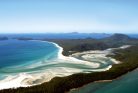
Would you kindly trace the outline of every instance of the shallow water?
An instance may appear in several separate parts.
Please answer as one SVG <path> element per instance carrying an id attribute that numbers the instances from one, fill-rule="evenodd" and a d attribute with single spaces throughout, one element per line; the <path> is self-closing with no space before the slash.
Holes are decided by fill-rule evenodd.
<path id="1" fill-rule="evenodd" d="M 84 86 L 84 87 L 71 91 L 70 93 L 138 93 L 138 68 L 137 70 L 130 72 L 123 76 L 117 79 L 112 81 L 113 82 L 104 82 L 92 83 Z"/>
<path id="2" fill-rule="evenodd" d="M 36 41 L 35 42 L 31 41 L 25 41 L 11 40 L 8 40 L 4 41 L 0 41 L 0 67 L 12 66 L 17 65 L 23 64 L 36 60 L 38 60 L 45 57 L 46 59 L 54 57 L 54 54 L 51 54 L 55 52 L 56 53 L 58 49 L 52 44 L 48 43 L 49 44 L 45 43 Z"/>
<path id="3" fill-rule="evenodd" d="M 61 54 L 63 49 L 56 44 L 48 42 L 40 41 L 27 41 L 11 40 L 7 40 L 5 41 L 0 41 L 0 85 L 0 89 L 11 88 L 16 87 L 20 87 L 20 86 L 24 87 L 42 83 L 51 80 L 53 77 L 58 76 L 67 76 L 76 73 L 81 73 L 81 72 L 85 73 L 108 70 L 114 62 L 108 58 L 107 58 L 104 56 L 103 55 L 99 57 L 99 56 L 93 54 L 93 57 L 91 58 L 87 61 L 81 60 L 71 57 L 65 57 Z"/>

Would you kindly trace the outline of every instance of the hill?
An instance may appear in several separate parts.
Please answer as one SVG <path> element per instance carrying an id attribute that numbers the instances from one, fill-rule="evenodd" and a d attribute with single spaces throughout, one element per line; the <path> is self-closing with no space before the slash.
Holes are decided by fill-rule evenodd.
<path id="1" fill-rule="evenodd" d="M 101 39 L 85 38 L 87 39 L 43 39 L 44 41 L 48 41 L 57 43 L 58 44 L 62 47 L 63 47 L 64 50 L 63 53 L 66 57 L 67 56 L 75 52 L 79 52 L 91 50 L 103 50 L 109 48 L 114 48 L 119 47 L 123 45 L 138 45 L 138 39 L 132 38 L 126 35 L 122 34 L 116 34 L 112 35 L 112 36 Z"/>

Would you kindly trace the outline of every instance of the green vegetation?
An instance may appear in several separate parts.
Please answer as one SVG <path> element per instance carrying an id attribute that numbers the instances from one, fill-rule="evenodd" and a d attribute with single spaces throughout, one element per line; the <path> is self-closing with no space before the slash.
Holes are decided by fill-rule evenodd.
<path id="1" fill-rule="evenodd" d="M 81 52 L 91 50 L 103 50 L 109 48 L 114 48 L 119 47 L 123 45 L 138 45 L 138 39 L 131 38 L 126 35 L 120 34 L 115 34 L 110 37 L 105 38 L 101 39 L 94 39 L 90 38 L 82 39 L 42 39 L 44 40 L 57 43 L 58 44 L 62 47 L 63 47 L 64 51 L 63 50 L 63 55 L 67 56 L 73 53 L 77 52 Z"/>
<path id="2" fill-rule="evenodd" d="M 134 45 L 134 46 L 124 49 L 116 50 L 114 51 L 115 55 L 108 55 L 122 62 L 123 63 L 118 64 L 114 64 L 110 70 L 101 72 L 87 73 L 79 73 L 64 77 L 56 77 L 51 80 L 51 81 L 43 83 L 43 84 L 30 87 L 23 88 L 11 89 L 1 90 L 0 93 L 64 93 L 68 91 L 73 88 L 77 88 L 82 86 L 91 82 L 102 80 L 110 80 L 115 79 L 120 76 L 128 72 L 133 70 L 138 67 L 138 39 L 134 39 L 129 37 L 125 35 L 119 34 L 118 34 L 113 35 L 113 36 L 102 39 L 93 39 L 89 38 L 85 39 L 42 39 L 44 40 L 54 42 L 58 44 L 62 47 L 64 48 L 63 54 L 67 56 L 75 52 L 79 52 L 89 50 L 101 50 L 113 47 L 116 47 L 114 48 L 124 45 Z M 32 40 L 34 39 L 28 38 L 17 38 L 20 40 Z"/>
<path id="3" fill-rule="evenodd" d="M 42 39 L 44 40 L 57 43 L 58 44 L 62 47 L 63 47 L 64 51 L 63 50 L 63 55 L 67 56 L 71 54 L 76 52 L 80 52 L 90 50 L 103 50 L 108 48 L 108 46 L 103 42 L 93 39 Z"/>
<path id="4" fill-rule="evenodd" d="M 138 45 L 138 39 L 132 38 L 129 37 L 129 36 L 122 34 L 115 34 L 113 35 L 112 36 L 100 39 L 94 39 L 90 38 L 82 39 L 50 39 L 46 38 L 42 39 L 38 39 L 41 40 L 48 41 L 57 43 L 59 45 L 64 49 L 63 54 L 63 55 L 67 56 L 73 54 L 71 53 L 80 52 L 91 50 L 103 50 L 109 48 L 114 48 L 119 47 L 123 45 Z M 21 38 L 17 38 L 15 39 L 22 40 L 34 40 L 33 38 L 29 38 L 19 37 Z"/>
<path id="5" fill-rule="evenodd" d="M 118 64 L 114 64 L 112 68 L 110 70 L 102 72 L 86 73 L 82 73 L 74 74 L 69 76 L 63 77 L 56 77 L 51 80 L 51 81 L 44 83 L 43 84 L 30 87 L 24 88 L 11 89 L 1 90 L 0 93 L 64 93 L 68 91 L 73 88 L 77 88 L 89 83 L 92 82 L 100 80 L 109 80 L 114 79 L 128 72 L 133 70 L 138 67 L 138 46 L 133 46 L 126 49 L 124 49 L 116 50 L 114 51 L 115 55 L 108 55 L 116 59 L 121 61 L 123 63 Z"/>

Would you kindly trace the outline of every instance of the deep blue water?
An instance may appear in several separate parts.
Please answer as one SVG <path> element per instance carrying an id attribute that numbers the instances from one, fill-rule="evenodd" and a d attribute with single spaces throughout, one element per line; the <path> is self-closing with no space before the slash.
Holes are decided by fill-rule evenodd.
<path id="1" fill-rule="evenodd" d="M 109 34 L 96 34 L 90 33 L 92 34 L 88 33 L 45 33 L 41 34 L 1 34 L 0 36 L 6 36 L 10 38 L 25 37 L 39 39 L 48 38 L 52 39 L 50 38 L 54 39 L 52 38 L 57 39 L 71 39 L 86 38 L 98 38 L 96 39 L 107 37 L 111 35 Z"/>
<path id="2" fill-rule="evenodd" d="M 56 34 L 51 33 L 48 33 L 44 34 L 1 34 L 0 36 L 6 36 L 10 38 L 25 37 L 37 39 L 49 38 L 60 39 L 58 38 L 63 39 L 71 39 L 86 38 L 94 38 L 98 39 L 108 37 L 112 35 L 112 34 L 98 33 L 56 33 L 58 34 L 54 33 Z M 133 38 L 138 38 L 138 34 L 126 34 L 129 36 Z"/>
<path id="3" fill-rule="evenodd" d="M 10 66 L 19 65 L 28 64 L 34 61 L 36 61 L 36 62 L 41 59 L 48 59 L 56 57 L 55 52 L 56 54 L 58 50 L 54 45 L 47 42 L 33 41 L 26 41 L 10 40 L 6 40 L 4 41 L 0 41 L 0 68 Z"/>
<path id="4" fill-rule="evenodd" d="M 35 84 L 39 84 L 45 82 L 45 80 L 48 80 L 56 76 L 65 76 L 70 75 L 74 73 L 78 73 L 85 72 L 83 73 L 89 72 L 93 72 L 98 71 L 102 69 L 104 70 L 110 66 L 114 63 L 110 58 L 101 57 L 101 58 L 95 56 L 90 60 L 95 60 L 92 62 L 88 62 L 75 60 L 70 57 L 68 58 L 65 57 L 65 58 L 61 55 L 61 51 L 59 47 L 52 43 L 44 41 L 26 41 L 20 40 L 10 39 L 8 40 L 0 41 L 0 86 L 7 88 L 5 84 L 10 83 L 9 81 L 11 81 L 15 83 L 18 83 L 22 85 L 23 81 L 26 84 L 32 85 Z M 94 63 L 94 62 L 98 64 L 100 65 L 96 67 L 94 66 L 96 66 Z M 9 88 L 14 87 L 14 85 L 10 85 L 12 86 L 8 86 Z M 34 84 L 26 83 L 28 82 L 32 82 Z M 19 79 L 21 81 L 17 82 L 19 81 L 15 81 Z M 31 78 L 30 77 L 30 76 L 34 78 L 33 79 Z M 105 62 L 104 64 L 101 62 Z M 1 87 L 0 88 L 1 89 L 3 87 Z M 26 80 L 27 77 L 27 82 Z"/>
<path id="5" fill-rule="evenodd" d="M 51 76 L 51 72 L 53 73 L 55 73 L 57 70 L 57 74 L 65 74 L 64 71 L 65 69 L 69 70 L 67 68 L 76 68 L 82 70 L 87 69 L 87 70 L 91 69 L 91 70 L 96 68 L 90 68 L 90 66 L 88 65 L 86 66 L 81 64 L 71 63 L 65 63 L 62 59 L 60 63 L 56 62 L 57 63 L 52 63 L 52 62 L 51 60 L 56 59 L 57 61 L 58 52 L 59 50 L 54 44 L 46 42 L 38 41 L 27 41 L 15 40 L 12 39 L 8 40 L 0 41 L 0 80 L 4 79 L 8 76 L 12 75 L 16 75 L 23 72 L 23 73 L 27 72 L 28 73 L 34 73 L 38 71 L 38 73 L 42 72 L 43 70 L 47 72 L 47 69 L 48 70 Z M 71 92 L 74 93 L 129 93 L 131 92 L 136 93 L 138 92 L 137 88 L 138 82 L 137 77 L 137 75 L 138 77 L 137 70 L 133 72 L 135 73 L 131 73 L 125 76 L 118 80 L 116 80 L 110 83 L 99 83 L 92 85 L 94 84 L 85 87 L 85 88 L 79 90 L 79 92 Z M 59 70 L 62 68 L 64 67 L 63 71 L 63 73 Z M 40 65 L 37 65 L 37 61 L 38 63 Z M 33 68 L 31 65 L 33 65 L 34 64 Z M 62 67 L 60 69 L 59 68 L 59 67 Z M 107 62 L 108 64 L 110 63 L 108 62 Z M 50 65 L 49 62 L 51 63 Z M 40 64 L 43 63 L 45 64 Z M 109 65 L 104 65 L 107 66 Z M 56 68 L 58 69 L 55 69 Z M 43 77 L 42 78 L 43 80 Z M 129 89 L 130 88 L 132 89 Z"/>

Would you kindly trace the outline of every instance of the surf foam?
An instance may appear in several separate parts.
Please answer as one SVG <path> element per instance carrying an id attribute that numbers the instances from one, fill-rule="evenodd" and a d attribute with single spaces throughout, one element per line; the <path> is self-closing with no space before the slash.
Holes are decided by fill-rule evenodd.
<path id="1" fill-rule="evenodd" d="M 67 76 L 76 73 L 88 73 L 90 71 L 94 72 L 95 71 L 104 71 L 108 70 L 113 66 L 111 65 L 106 66 L 108 67 L 103 68 L 99 68 L 100 66 L 100 61 L 99 63 L 95 63 L 91 60 L 92 61 L 86 61 L 87 58 L 93 58 L 98 56 L 99 57 L 104 57 L 109 53 L 109 49 L 108 51 L 101 51 L 103 52 L 95 51 L 88 51 L 80 53 L 76 53 L 68 57 L 62 55 L 63 50 L 64 49 L 57 44 L 52 42 L 48 42 L 54 44 L 59 50 L 58 52 L 58 56 L 57 60 L 53 60 L 54 62 L 45 64 L 46 65 L 51 64 L 49 65 L 53 65 L 56 67 L 53 67 L 46 69 L 40 73 L 36 73 L 32 74 L 21 73 L 15 76 L 10 76 L 5 79 L 0 81 L 0 89 L 6 89 L 10 88 L 25 87 L 32 86 L 37 84 L 41 84 L 41 83 L 49 81 L 56 76 Z M 80 54 L 84 54 L 83 58 L 84 60 L 77 59 L 76 56 L 79 56 Z M 119 63 L 116 60 L 112 59 L 112 61 L 115 63 Z M 48 41 L 40 41 L 42 42 L 46 42 Z M 39 41 L 37 40 L 32 40 L 35 41 Z M 79 66 L 80 67 L 75 67 L 75 66 Z M 42 65 L 44 65 L 43 63 Z M 71 67 L 72 66 L 74 67 Z"/>

